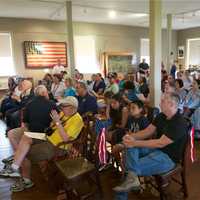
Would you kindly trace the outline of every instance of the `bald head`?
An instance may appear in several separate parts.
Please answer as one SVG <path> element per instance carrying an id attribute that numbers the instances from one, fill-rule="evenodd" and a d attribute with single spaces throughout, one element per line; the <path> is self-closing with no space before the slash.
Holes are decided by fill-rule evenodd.
<path id="1" fill-rule="evenodd" d="M 32 88 L 32 82 L 28 80 L 23 80 L 22 83 L 22 89 L 25 91 Z"/>

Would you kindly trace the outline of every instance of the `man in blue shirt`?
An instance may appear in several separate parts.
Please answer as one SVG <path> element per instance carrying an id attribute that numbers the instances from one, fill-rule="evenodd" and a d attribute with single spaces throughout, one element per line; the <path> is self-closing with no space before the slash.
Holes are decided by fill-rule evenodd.
<path id="1" fill-rule="evenodd" d="M 76 87 L 77 94 L 78 94 L 77 98 L 79 103 L 78 111 L 81 115 L 86 113 L 90 112 L 94 114 L 98 113 L 97 112 L 97 101 L 95 97 L 90 95 L 87 90 L 87 86 L 83 82 L 79 82 Z"/>

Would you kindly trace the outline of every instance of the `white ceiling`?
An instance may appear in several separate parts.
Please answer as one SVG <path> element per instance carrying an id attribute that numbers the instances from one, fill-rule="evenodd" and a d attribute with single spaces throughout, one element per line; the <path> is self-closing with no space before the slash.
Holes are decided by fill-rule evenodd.
<path id="1" fill-rule="evenodd" d="M 148 27 L 149 23 L 149 18 L 148 14 L 149 10 L 149 5 L 148 0 L 72 0 L 73 6 L 73 21 L 90 22 L 113 24 L 118 24 L 136 26 Z M 65 0 L 0 0 L 0 17 L 32 18 L 39 19 L 64 20 L 66 19 L 65 6 Z M 196 27 L 200 26 L 200 0 L 163 0 L 163 6 L 162 4 L 163 14 L 163 27 L 166 27 L 166 13 L 173 13 L 173 29 L 183 29 L 192 27 Z M 116 18 L 114 19 L 109 18 L 108 14 L 110 10 L 116 10 Z M 138 14 L 147 14 L 145 15 L 138 16 Z"/>

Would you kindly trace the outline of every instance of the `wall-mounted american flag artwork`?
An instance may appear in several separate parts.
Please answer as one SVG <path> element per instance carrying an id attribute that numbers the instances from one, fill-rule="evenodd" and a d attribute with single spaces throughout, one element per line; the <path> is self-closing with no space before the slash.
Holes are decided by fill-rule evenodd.
<path id="1" fill-rule="evenodd" d="M 25 64 L 26 68 L 38 69 L 43 68 L 52 68 L 53 66 L 57 64 L 59 58 L 61 62 L 61 64 L 65 67 L 67 67 L 67 46 L 65 42 L 47 42 L 29 41 L 24 41 L 24 46 Z"/>

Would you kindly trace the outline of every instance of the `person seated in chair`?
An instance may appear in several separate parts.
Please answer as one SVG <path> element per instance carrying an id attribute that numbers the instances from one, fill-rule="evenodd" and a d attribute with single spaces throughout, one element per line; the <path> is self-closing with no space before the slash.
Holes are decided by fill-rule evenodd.
<path id="1" fill-rule="evenodd" d="M 1 103 L 0 110 L 2 114 L 2 118 L 6 117 L 5 116 L 6 111 L 7 111 L 18 106 L 18 104 L 20 100 L 20 96 L 23 91 L 22 90 L 22 81 L 19 82 L 19 83 L 15 85 L 15 88 L 13 88 L 9 89 L 9 94 L 3 99 Z M 13 80 L 12 78 L 11 80 Z"/>
<path id="2" fill-rule="evenodd" d="M 56 105 L 53 101 L 49 100 L 48 92 L 47 88 L 43 85 L 38 85 L 40 86 L 36 87 L 34 92 L 35 96 L 31 102 L 26 105 L 23 111 L 23 127 L 16 128 L 9 131 L 8 132 L 8 137 L 15 153 L 16 149 L 17 151 L 17 147 L 20 140 L 25 131 L 38 132 L 44 132 L 50 125 L 52 119 L 51 118 L 50 114 L 52 110 L 57 109 Z M 6 159 L 4 159 L 5 161 L 6 163 Z"/>
<path id="3" fill-rule="evenodd" d="M 192 85 L 192 89 L 190 90 L 185 98 L 184 104 L 183 107 L 184 113 L 183 111 L 184 116 L 188 117 L 192 117 L 191 116 L 194 112 L 200 105 L 200 91 L 199 87 L 200 85 L 200 81 L 198 80 L 193 80 Z"/>
<path id="4" fill-rule="evenodd" d="M 111 125 L 108 129 L 106 135 L 106 140 L 114 144 L 121 142 L 124 135 L 124 130 L 127 124 L 129 112 L 128 107 L 125 105 L 124 104 L 123 100 L 120 94 L 119 93 L 114 95 L 111 98 L 110 104 L 107 105 L 106 111 L 107 119 L 110 119 L 111 121 Z"/>
<path id="5" fill-rule="evenodd" d="M 22 91 L 20 97 L 17 102 L 19 102 L 14 107 L 8 110 L 7 111 L 5 115 L 6 117 L 7 130 L 8 130 L 19 127 L 20 126 L 20 122 L 21 110 L 33 99 L 34 95 L 33 86 L 31 81 L 24 79 L 26 80 L 23 80 L 21 84 L 22 84 Z"/>
<path id="6" fill-rule="evenodd" d="M 74 97 L 70 96 L 60 100 L 60 105 L 61 111 L 59 115 L 56 110 L 52 110 L 51 115 L 53 122 L 47 136 L 47 140 L 42 142 L 38 141 L 38 139 L 34 139 L 24 134 L 21 139 L 17 147 L 15 152 L 14 159 L 11 165 L 9 165 L 0 172 L 0 176 L 13 177 L 21 177 L 11 188 L 12 192 L 17 192 L 32 187 L 33 185 L 30 174 L 31 162 L 37 163 L 44 160 L 48 160 L 52 159 L 55 155 L 56 151 L 56 145 L 64 141 L 65 142 L 73 140 L 77 138 L 83 127 L 83 122 L 82 118 L 77 111 L 78 105 L 78 100 Z M 65 145 L 65 147 L 61 146 L 60 148 L 63 150 L 67 150 L 71 147 L 69 145 Z M 21 175 L 19 170 L 21 167 Z"/>
<path id="7" fill-rule="evenodd" d="M 149 122 L 146 116 L 145 115 L 145 108 L 143 102 L 139 100 L 134 100 L 136 101 L 131 102 L 130 107 L 130 113 L 127 124 L 126 129 L 124 129 L 124 133 L 127 130 L 133 133 L 137 132 L 146 128 L 149 124 Z M 121 157 L 120 152 L 124 149 L 123 145 L 121 145 L 120 143 L 113 146 L 112 152 L 119 162 L 120 159 L 121 161 Z M 117 141 L 120 142 L 122 141 Z"/>
<path id="8" fill-rule="evenodd" d="M 97 112 L 97 101 L 95 97 L 90 95 L 87 90 L 87 88 L 86 84 L 82 82 L 78 82 L 76 86 L 76 91 L 78 95 L 77 97 L 79 104 L 78 110 L 79 114 L 83 114 L 90 113 L 96 114 Z"/>
<path id="9" fill-rule="evenodd" d="M 119 192 L 127 192 L 131 190 L 135 190 L 139 189 L 140 185 L 139 181 L 138 176 L 148 176 L 160 174 L 165 173 L 173 169 L 182 159 L 183 154 L 186 142 L 187 142 L 188 127 L 187 121 L 180 115 L 178 111 L 179 97 L 176 93 L 167 93 L 162 96 L 160 106 L 162 111 L 148 127 L 143 130 L 136 133 L 130 133 L 126 134 L 123 138 L 123 143 L 126 148 L 126 164 L 127 176 L 125 180 L 121 185 L 114 188 L 114 191 Z M 156 133 L 156 134 L 155 139 L 151 137 Z"/>

